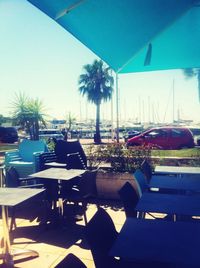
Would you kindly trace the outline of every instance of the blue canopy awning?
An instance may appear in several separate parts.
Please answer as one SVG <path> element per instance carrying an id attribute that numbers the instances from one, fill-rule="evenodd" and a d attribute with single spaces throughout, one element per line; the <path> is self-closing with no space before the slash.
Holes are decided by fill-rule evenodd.
<path id="1" fill-rule="evenodd" d="M 128 62 L 120 72 L 122 73 L 139 72 L 158 70 L 176 69 L 191 68 L 196 68 L 200 67 L 200 6 L 195 6 L 188 11 L 185 15 L 181 17 L 164 31 L 153 39 L 136 55 Z"/>
<path id="2" fill-rule="evenodd" d="M 199 45 L 200 39 L 200 35 L 198 31 L 200 24 L 200 18 L 199 13 L 200 7 L 196 4 L 200 1 L 194 0 L 100 0 L 102 1 L 94 0 L 27 0 L 49 16 L 68 31 L 108 64 L 114 71 L 119 73 L 143 71 L 200 66 L 200 50 Z"/>

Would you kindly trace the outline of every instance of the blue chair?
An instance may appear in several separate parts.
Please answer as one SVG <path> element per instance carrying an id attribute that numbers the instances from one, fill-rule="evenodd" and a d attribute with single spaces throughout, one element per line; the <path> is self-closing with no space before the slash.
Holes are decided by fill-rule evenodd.
<path id="1" fill-rule="evenodd" d="M 36 140 L 38 141 L 30 140 L 23 140 L 19 145 L 19 146 L 18 150 L 13 151 L 5 153 L 5 168 L 7 169 L 11 166 L 15 168 L 21 178 L 27 177 L 28 175 L 38 171 L 39 169 L 39 155 L 44 152 L 47 152 L 48 150 L 46 143 L 42 140 Z"/>
<path id="2" fill-rule="evenodd" d="M 148 163 L 147 159 L 146 159 L 142 162 L 141 167 L 142 168 L 140 168 L 143 173 L 145 176 L 148 182 L 149 182 L 151 178 L 153 173 L 151 165 Z"/>
<path id="3" fill-rule="evenodd" d="M 139 169 L 137 169 L 134 173 L 133 175 L 135 179 L 136 184 L 137 184 L 139 195 L 141 197 L 143 192 L 148 191 L 149 189 L 148 183 L 146 178 L 142 171 Z"/>
<path id="4" fill-rule="evenodd" d="M 95 214 L 87 224 L 85 227 L 84 232 L 86 240 L 90 248 L 93 257 L 94 263 L 96 268 L 137 268 L 162 267 L 160 266 L 151 266 L 151 263 L 138 263 L 134 261 L 136 260 L 127 261 L 121 258 L 116 258 L 110 255 L 110 251 L 114 243 L 118 236 L 118 233 L 116 229 L 113 221 L 109 214 L 103 208 L 99 208 Z M 134 246 L 137 247 L 137 244 Z"/>
<path id="5" fill-rule="evenodd" d="M 121 200 L 123 204 L 125 213 L 126 214 L 126 218 L 131 217 L 137 218 L 137 212 L 135 209 L 136 206 L 138 202 L 140 197 L 139 197 L 137 192 L 135 188 L 128 182 L 126 182 L 118 192 Z"/>
<path id="6" fill-rule="evenodd" d="M 107 267 L 112 268 L 117 267 L 118 263 L 120 263 L 118 260 L 113 257 L 109 256 L 109 252 L 118 235 L 118 233 L 115 228 L 115 226 L 113 222 L 111 217 L 109 215 L 103 208 L 99 208 L 95 214 L 92 218 L 88 223 L 84 229 L 85 233 L 86 240 L 89 245 L 93 258 L 95 265 L 96 268 L 100 268 Z"/>

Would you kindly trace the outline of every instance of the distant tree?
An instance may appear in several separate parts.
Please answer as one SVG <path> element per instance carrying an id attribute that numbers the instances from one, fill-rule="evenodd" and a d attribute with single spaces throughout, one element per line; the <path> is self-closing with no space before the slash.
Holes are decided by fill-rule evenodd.
<path id="1" fill-rule="evenodd" d="M 4 123 L 6 122 L 6 118 L 2 115 L 0 113 L 0 126 Z"/>
<path id="2" fill-rule="evenodd" d="M 66 116 L 66 131 L 65 135 L 68 136 L 68 132 L 69 134 L 72 129 L 73 124 L 77 121 L 76 120 L 75 116 L 70 113 L 72 112 L 69 112 Z"/>
<path id="3" fill-rule="evenodd" d="M 20 93 L 15 95 L 15 99 L 13 103 L 12 102 L 13 110 L 13 117 L 17 125 L 18 124 L 19 125 L 24 129 L 30 134 L 30 139 L 34 140 L 38 140 L 39 138 L 39 128 L 40 124 L 44 126 L 46 126 L 46 122 L 45 122 L 43 110 L 44 110 L 43 104 L 38 98 L 34 99 L 27 97 L 24 93 Z"/>
<path id="4" fill-rule="evenodd" d="M 198 68 L 186 68 L 188 69 L 183 69 L 184 74 L 186 78 L 195 78 L 196 76 L 198 84 L 198 89 L 199 103 L 200 101 L 200 69 Z"/>
<path id="5" fill-rule="evenodd" d="M 96 129 L 95 142 L 99 144 L 100 142 L 101 144 L 100 127 L 100 106 L 102 102 L 102 101 L 106 101 L 110 100 L 113 92 L 113 88 L 114 80 L 111 74 L 110 73 L 110 68 L 106 66 L 104 66 L 104 64 L 102 60 L 93 60 L 95 61 L 91 64 L 83 65 L 84 73 L 80 75 L 79 80 L 79 91 L 82 95 L 87 97 L 88 101 L 95 104 L 96 106 Z"/>

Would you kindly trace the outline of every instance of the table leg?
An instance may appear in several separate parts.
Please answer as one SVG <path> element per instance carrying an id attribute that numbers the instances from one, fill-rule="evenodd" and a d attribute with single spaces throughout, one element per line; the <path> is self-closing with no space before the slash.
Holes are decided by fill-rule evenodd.
<path id="1" fill-rule="evenodd" d="M 3 187 L 4 185 L 4 166 L 1 166 L 0 169 L 0 187 Z"/>
<path id="2" fill-rule="evenodd" d="M 137 218 L 142 219 L 144 219 L 146 214 L 145 212 L 137 212 Z"/>
<path id="3" fill-rule="evenodd" d="M 12 257 L 11 251 L 10 240 L 8 226 L 8 208 L 6 206 L 2 206 L 2 215 L 3 233 L 3 240 L 4 238 L 3 245 L 3 255 L 2 253 L 3 262 L 9 267 L 13 267 L 14 265 L 14 263 Z"/>
<path id="4" fill-rule="evenodd" d="M 62 217 L 63 217 L 64 210 L 63 205 L 63 199 L 59 197 L 58 200 L 58 206 L 59 216 Z"/>
<path id="5" fill-rule="evenodd" d="M 7 206 L 2 206 L 2 216 L 3 234 L 3 251 L 1 255 L 0 256 L 1 259 L 3 259 L 3 263 L 7 266 L 5 267 L 14 267 L 14 261 L 13 259 L 14 257 L 23 256 L 23 258 L 32 258 L 37 257 L 39 256 L 38 252 L 37 252 L 33 250 L 22 250 L 24 249 L 17 250 L 19 249 L 13 250 L 11 248 L 10 239 L 8 223 L 8 210 Z"/>

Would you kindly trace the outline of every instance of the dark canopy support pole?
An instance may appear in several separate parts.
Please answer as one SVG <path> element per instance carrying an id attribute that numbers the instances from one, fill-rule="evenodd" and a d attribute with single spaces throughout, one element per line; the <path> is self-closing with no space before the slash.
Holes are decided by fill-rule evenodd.
<path id="1" fill-rule="evenodd" d="M 118 80 L 118 73 L 116 73 L 116 140 L 118 144 L 119 142 L 119 95 Z"/>

